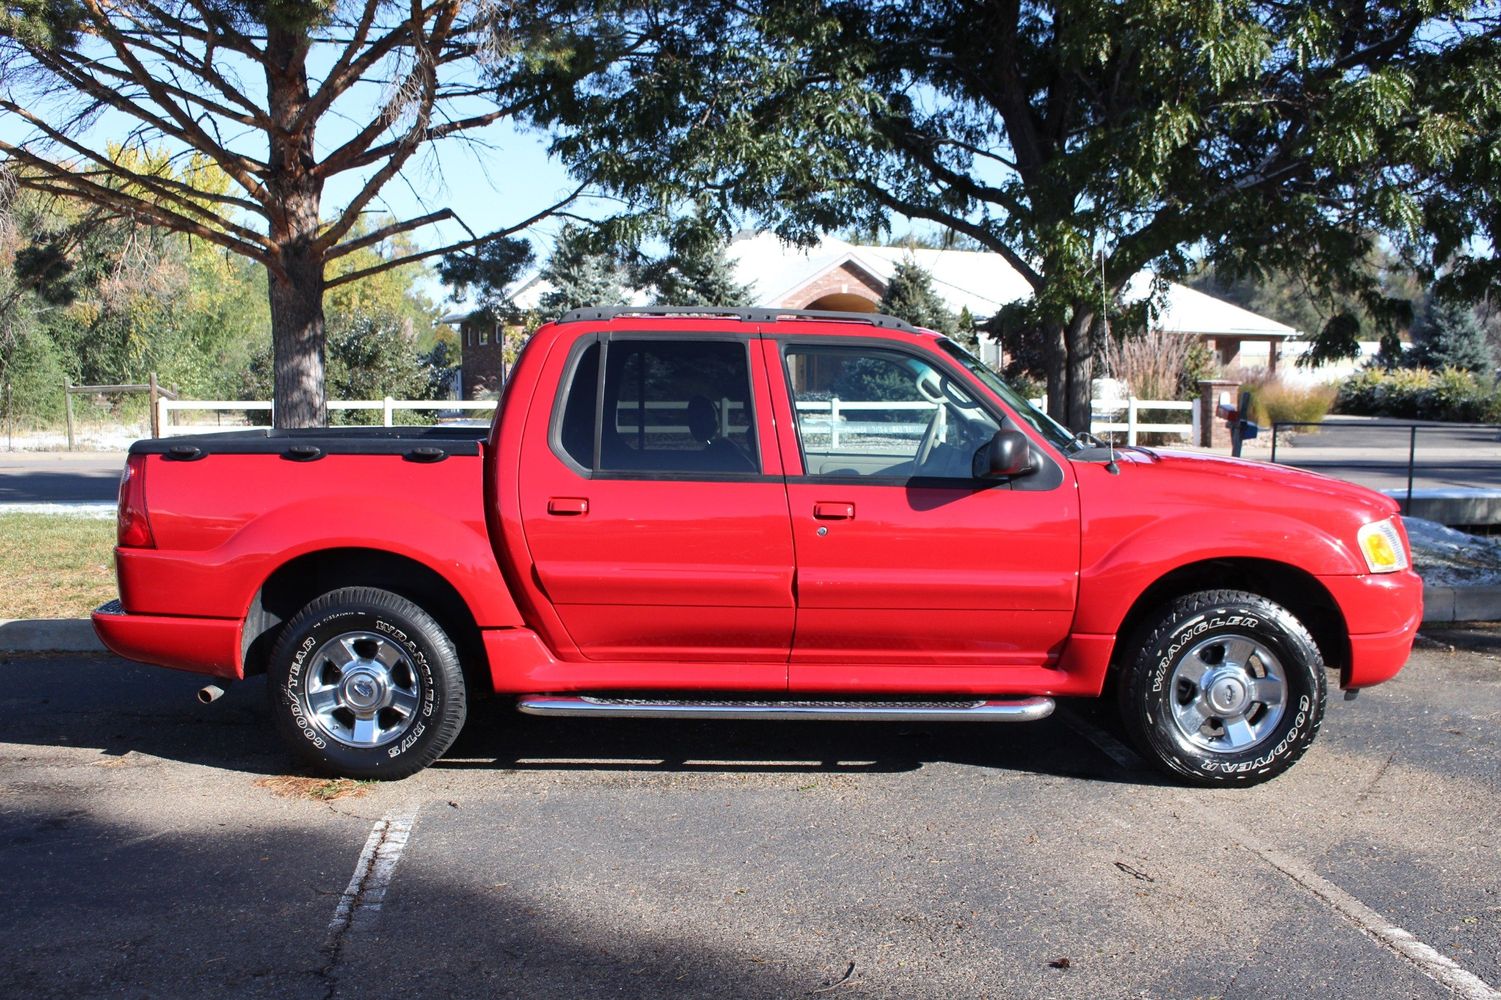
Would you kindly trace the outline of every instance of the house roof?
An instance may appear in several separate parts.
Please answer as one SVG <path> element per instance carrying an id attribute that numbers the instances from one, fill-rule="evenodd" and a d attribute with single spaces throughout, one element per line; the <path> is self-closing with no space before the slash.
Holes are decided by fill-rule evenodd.
<path id="1" fill-rule="evenodd" d="M 1029 298 L 1033 292 L 1028 282 L 999 255 L 981 251 L 857 245 L 829 235 L 811 249 L 791 246 L 769 232 L 739 234 L 726 249 L 738 280 L 751 288 L 753 305 L 801 308 L 808 304 L 796 294 L 832 271 L 847 266 L 863 271 L 884 287 L 903 260 L 912 260 L 930 274 L 934 290 L 954 313 L 966 307 L 977 320 L 987 319 L 1006 304 Z M 1179 334 L 1285 340 L 1299 334 L 1294 328 L 1174 282 L 1167 282 L 1156 312 L 1156 327 Z M 522 309 L 536 308 L 553 286 L 534 272 L 511 287 L 510 299 Z M 1153 276 L 1144 270 L 1128 282 L 1124 295 L 1128 301 L 1138 300 L 1150 292 Z M 633 305 L 647 302 L 647 293 L 638 290 L 630 296 Z M 467 313 L 454 312 L 445 322 L 461 320 Z"/>
<path id="2" fill-rule="evenodd" d="M 988 318 L 1008 303 L 1029 298 L 1033 292 L 1029 283 L 998 254 L 978 251 L 856 245 L 828 236 L 815 247 L 804 249 L 784 244 L 772 233 L 739 235 L 730 245 L 727 256 L 735 263 L 737 279 L 751 286 L 756 304 L 801 307 L 807 303 L 788 300 L 832 270 L 849 264 L 867 271 L 883 285 L 890 281 L 899 263 L 911 259 L 931 275 L 933 288 L 953 312 L 965 307 L 978 319 Z M 1157 325 L 1165 331 L 1188 334 L 1286 339 L 1297 335 L 1296 329 L 1176 283 L 1168 282 L 1157 311 Z M 1149 293 L 1152 276 L 1144 271 L 1127 284 L 1127 300 L 1139 299 Z"/>

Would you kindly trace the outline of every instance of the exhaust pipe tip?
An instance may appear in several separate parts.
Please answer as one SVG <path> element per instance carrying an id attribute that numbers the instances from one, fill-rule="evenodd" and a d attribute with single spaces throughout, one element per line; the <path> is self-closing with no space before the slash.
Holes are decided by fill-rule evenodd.
<path id="1" fill-rule="evenodd" d="M 212 703 L 224 695 L 226 689 L 216 684 L 209 684 L 200 689 L 196 695 L 198 701 L 202 704 L 207 705 Z"/>

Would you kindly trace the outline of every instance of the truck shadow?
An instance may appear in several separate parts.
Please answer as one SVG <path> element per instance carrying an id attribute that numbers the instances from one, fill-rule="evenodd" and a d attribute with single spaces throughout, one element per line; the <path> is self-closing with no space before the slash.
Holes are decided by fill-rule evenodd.
<path id="1" fill-rule="evenodd" d="M 512 713 L 502 705 L 484 703 L 471 713 L 464 732 L 446 757 L 433 766 L 445 770 L 492 769 L 565 772 L 712 773 L 801 773 L 887 774 L 916 771 L 929 764 L 947 764 L 1130 784 L 1156 785 L 1166 783 L 1143 765 L 1124 767 L 1077 733 L 1067 717 L 1099 714 L 1097 705 L 1063 703 L 1052 718 L 1031 724 L 959 723 L 724 721 L 539 718 Z"/>
<path id="2" fill-rule="evenodd" d="M 1097 717 L 1096 725 L 1105 724 L 1103 704 L 1062 701 L 1055 716 L 1036 723 L 897 723 L 704 721 L 538 718 L 515 713 L 505 700 L 489 699 L 472 704 L 464 733 L 434 769 L 474 771 L 800 773 L 893 774 L 946 764 L 1118 783 L 1160 784 L 1159 776 L 1142 766 L 1123 768 L 1067 723 L 1069 716 Z M 219 701 L 204 707 L 193 697 L 205 678 L 98 655 L 34 655 L 0 657 L 0 710 L 7 719 L 5 742 L 21 745 L 96 748 L 106 758 L 135 753 L 245 773 L 271 775 L 306 772 L 304 765 L 284 748 L 273 729 L 263 678 L 233 684 Z"/>

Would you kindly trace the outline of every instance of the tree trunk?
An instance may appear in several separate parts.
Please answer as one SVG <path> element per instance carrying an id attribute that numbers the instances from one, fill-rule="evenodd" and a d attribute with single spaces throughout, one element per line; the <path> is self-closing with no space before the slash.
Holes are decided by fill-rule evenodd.
<path id="1" fill-rule="evenodd" d="M 1054 323 L 1044 328 L 1049 416 L 1074 432 L 1089 431 L 1092 419 L 1092 391 L 1093 353 L 1090 333 L 1094 314 L 1086 308 L 1076 306 L 1069 321 Z"/>
<path id="2" fill-rule="evenodd" d="M 1092 421 L 1093 347 L 1091 333 L 1094 318 L 1093 312 L 1076 304 L 1072 317 L 1064 331 L 1067 380 L 1065 426 L 1076 432 L 1089 431 Z"/>
<path id="3" fill-rule="evenodd" d="M 271 20 L 267 24 L 267 106 L 276 127 L 271 129 L 266 186 L 274 201 L 268 230 L 276 247 L 276 259 L 268 270 L 274 365 L 273 423 L 278 428 L 318 427 L 327 425 L 325 370 L 325 327 L 323 307 L 325 251 L 317 245 L 320 226 L 322 180 L 315 171 L 316 161 L 313 123 L 297 121 L 310 99 L 306 60 L 309 43 L 306 31 Z"/>
<path id="4" fill-rule="evenodd" d="M 322 303 L 324 288 L 324 264 L 321 253 L 315 255 L 307 246 L 302 253 L 282 251 L 282 269 L 284 276 L 271 272 L 269 285 L 274 365 L 273 423 L 278 428 L 298 428 L 327 426 L 325 367 L 325 321 Z"/>

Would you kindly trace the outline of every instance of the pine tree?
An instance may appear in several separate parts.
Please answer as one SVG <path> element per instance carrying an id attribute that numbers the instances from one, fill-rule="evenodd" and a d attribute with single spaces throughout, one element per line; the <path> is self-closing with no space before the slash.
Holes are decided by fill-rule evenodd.
<path id="1" fill-rule="evenodd" d="M 573 309 L 626 305 L 626 271 L 616 256 L 598 249 L 592 233 L 582 228 L 568 225 L 560 232 L 554 250 L 538 275 L 554 287 L 540 299 L 540 309 L 546 318 L 556 318 Z"/>
<path id="2" fill-rule="evenodd" d="M 907 260 L 898 263 L 878 306 L 878 311 L 904 320 L 916 326 L 927 328 L 952 337 L 957 331 L 956 321 L 932 287 L 930 274 L 913 261 Z"/>
<path id="3" fill-rule="evenodd" d="M 962 347 L 974 354 L 979 354 L 978 328 L 973 316 L 968 307 L 964 305 L 958 314 L 952 339 Z"/>
<path id="4" fill-rule="evenodd" d="M 722 243 L 689 246 L 673 252 L 666 257 L 645 266 L 642 271 L 640 284 L 655 287 L 654 305 L 703 305 L 725 307 L 738 307 L 753 304 L 750 287 L 737 281 Z"/>
<path id="5" fill-rule="evenodd" d="M 1467 304 L 1443 299 L 1433 299 L 1426 308 L 1422 321 L 1413 331 L 1419 363 L 1437 369 L 1451 367 L 1473 372 L 1489 372 L 1493 365 L 1493 358 L 1483 330 Z"/>

